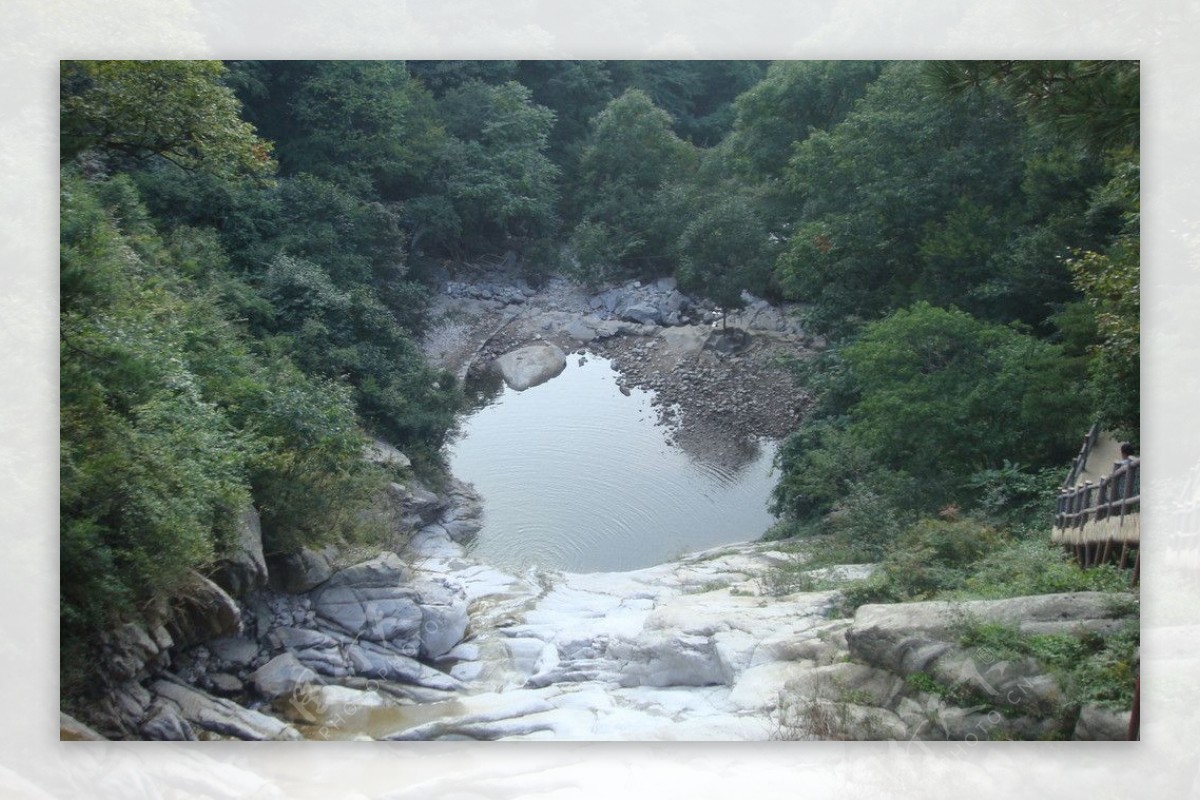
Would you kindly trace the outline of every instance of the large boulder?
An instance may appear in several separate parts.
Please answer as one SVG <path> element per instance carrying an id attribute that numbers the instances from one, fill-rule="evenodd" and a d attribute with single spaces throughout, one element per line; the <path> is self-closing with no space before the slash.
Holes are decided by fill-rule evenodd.
<path id="1" fill-rule="evenodd" d="M 653 687 L 718 685 L 726 682 L 726 676 L 711 639 L 706 636 L 682 633 L 655 632 L 642 635 L 632 642 L 624 641 L 613 644 L 610 648 L 610 654 L 625 663 L 621 679 L 622 686 L 649 686 Z"/>
<path id="2" fill-rule="evenodd" d="M 209 641 L 205 644 L 217 665 L 223 668 L 236 671 L 247 669 L 255 660 L 259 653 L 260 647 L 257 641 L 244 637 L 224 637 Z"/>
<path id="3" fill-rule="evenodd" d="M 239 522 L 238 538 L 230 552 L 218 561 L 212 573 L 213 580 L 221 587 L 235 597 L 240 597 L 251 591 L 265 586 L 267 582 L 268 570 L 263 552 L 261 524 L 257 511 L 251 506 L 245 509 Z"/>
<path id="4" fill-rule="evenodd" d="M 105 663 L 103 673 L 112 680 L 119 683 L 137 677 L 147 665 L 161 661 L 159 645 L 142 624 L 126 623 L 100 636 L 102 657 Z"/>
<path id="5" fill-rule="evenodd" d="M 1096 705 L 1089 704 L 1082 707 L 1073 735 L 1074 740 L 1127 740 L 1131 712 L 1107 709 Z"/>
<path id="6" fill-rule="evenodd" d="M 155 700 L 145 720 L 139 727 L 139 732 L 144 739 L 164 741 L 192 741 L 198 739 L 192 727 L 182 716 L 178 706 L 162 698 Z"/>
<path id="7" fill-rule="evenodd" d="M 171 702 L 181 718 L 189 723 L 192 727 L 243 740 L 299 740 L 303 738 L 295 728 L 275 718 L 259 712 L 247 709 L 229 700 L 218 698 L 192 687 L 166 679 L 161 679 L 151 684 L 151 690 L 161 698 Z"/>
<path id="8" fill-rule="evenodd" d="M 405 653 L 416 654 L 419 650 L 419 637 L 423 616 L 414 589 L 405 585 L 411 575 L 397 555 L 389 553 L 338 572 L 311 595 L 314 611 L 332 630 L 371 641 L 391 643 Z"/>
<path id="9" fill-rule="evenodd" d="M 663 313 L 661 309 L 648 302 L 641 302 L 627 306 L 621 313 L 621 319 L 645 325 L 661 325 L 663 321 Z"/>
<path id="10" fill-rule="evenodd" d="M 405 470 L 411 468 L 411 460 L 402 452 L 390 444 L 376 438 L 364 448 L 363 457 L 368 461 L 387 468 Z"/>
<path id="11" fill-rule="evenodd" d="M 322 683 L 314 671 L 304 665 L 291 652 L 286 652 L 272 659 L 249 676 L 249 680 L 260 694 L 269 699 L 273 699 L 291 694 L 304 685 Z"/>
<path id="12" fill-rule="evenodd" d="M 307 592 L 327 580 L 333 573 L 329 559 L 321 552 L 303 547 L 299 552 L 285 555 L 274 555 L 268 559 L 270 587 L 278 592 L 297 594 Z"/>
<path id="13" fill-rule="evenodd" d="M 1003 599 L 954 602 L 938 601 L 860 606 L 846 637 L 853 655 L 866 662 L 905 675 L 925 669 L 956 644 L 964 626 L 974 621 L 1009 624 L 1028 634 L 1067 634 L 1081 631 L 1110 632 L 1120 627 L 1128 612 L 1128 595 L 1120 593 L 1080 592 Z"/>
<path id="14" fill-rule="evenodd" d="M 180 648 L 186 648 L 215 638 L 240 634 L 242 629 L 241 610 L 231 596 L 213 581 L 197 573 L 193 573 L 189 584 L 174 599 L 168 626 L 175 645 Z"/>
<path id="15" fill-rule="evenodd" d="M 413 586 L 418 593 L 422 615 L 420 635 L 420 656 L 426 659 L 436 659 L 446 654 L 462 641 L 469 623 L 468 609 L 465 599 L 441 584 L 425 581 Z"/>
<path id="16" fill-rule="evenodd" d="M 389 486 L 389 491 L 403 520 L 409 528 L 417 528 L 436 521 L 439 514 L 445 507 L 445 501 L 417 481 L 413 481 L 406 485 L 392 482 Z"/>
<path id="17" fill-rule="evenodd" d="M 315 613 L 333 632 L 363 641 L 384 644 L 391 651 L 403 656 L 433 659 L 442 656 L 462 640 L 469 621 L 465 600 L 457 593 L 436 582 L 414 582 L 410 571 L 398 556 L 388 553 L 336 573 L 311 596 Z M 278 636 L 281 643 L 319 650 L 326 646 L 289 632 Z"/>
<path id="18" fill-rule="evenodd" d="M 545 382 L 557 376 L 565 369 L 566 363 L 565 353 L 556 346 L 544 343 L 524 347 L 508 352 L 495 360 L 495 364 L 507 385 L 517 391 L 522 391 Z"/>

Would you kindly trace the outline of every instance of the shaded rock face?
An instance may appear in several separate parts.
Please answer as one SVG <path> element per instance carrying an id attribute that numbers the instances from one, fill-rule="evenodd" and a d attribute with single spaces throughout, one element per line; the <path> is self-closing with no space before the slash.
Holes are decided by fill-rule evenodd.
<path id="1" fill-rule="evenodd" d="M 506 384 L 516 391 L 522 391 L 545 382 L 557 376 L 566 368 L 566 358 L 564 352 L 556 346 L 547 344 L 537 344 L 528 346 L 506 353 L 495 360 L 495 366 L 500 372 Z"/>
<path id="2" fill-rule="evenodd" d="M 307 592 L 327 580 L 332 574 L 332 567 L 328 558 L 321 552 L 303 547 L 299 552 L 292 554 L 273 556 L 268 559 L 270 587 L 278 592 L 297 594 Z"/>
<path id="3" fill-rule="evenodd" d="M 117 683 L 135 678 L 149 665 L 153 665 L 160 661 L 160 652 L 172 643 L 168 635 L 167 646 L 160 647 L 144 625 L 126 623 L 102 636 L 102 651 L 105 662 L 105 674 Z"/>
<path id="4" fill-rule="evenodd" d="M 171 709 L 194 730 L 199 729 L 243 740 L 298 740 L 302 738 L 299 732 L 292 726 L 278 719 L 257 711 L 247 709 L 226 699 L 217 698 L 195 688 L 166 679 L 153 682 L 150 688 L 159 698 L 169 702 Z M 156 728 L 157 733 L 170 734 L 177 724 L 173 718 L 166 718 Z"/>
<path id="5" fill-rule="evenodd" d="M 195 574 L 191 583 L 176 600 L 168 627 L 176 646 L 183 648 L 219 637 L 241 633 L 241 612 L 235 600 L 224 590 L 208 578 Z"/>
<path id="6" fill-rule="evenodd" d="M 441 656 L 460 642 L 466 630 L 469 619 L 465 602 L 442 585 L 431 582 L 414 582 L 408 569 L 396 554 L 387 554 L 336 573 L 311 595 L 314 611 L 331 629 L 359 640 L 386 645 L 398 655 L 431 659 Z"/>
<path id="7" fill-rule="evenodd" d="M 263 551 L 261 526 L 258 513 L 253 507 L 249 507 L 243 512 L 238 531 L 238 541 L 231 554 L 218 561 L 212 573 L 212 579 L 221 587 L 233 596 L 238 597 L 266 585 L 268 577 L 268 570 Z"/>

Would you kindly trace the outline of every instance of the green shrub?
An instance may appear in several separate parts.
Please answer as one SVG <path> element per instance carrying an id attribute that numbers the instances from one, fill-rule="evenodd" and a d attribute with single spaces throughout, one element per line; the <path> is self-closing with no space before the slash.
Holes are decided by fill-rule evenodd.
<path id="1" fill-rule="evenodd" d="M 1128 578 L 1112 565 L 1104 565 L 1084 570 L 1059 547 L 1043 537 L 1008 542 L 1002 547 L 982 558 L 962 583 L 960 596 L 965 597 L 998 598 L 1067 592 L 1088 591 L 1120 592 L 1128 588 Z"/>
<path id="2" fill-rule="evenodd" d="M 1128 708 L 1132 705 L 1139 632 L 1136 618 L 1116 632 L 1107 636 L 1092 632 L 1081 632 L 1077 634 L 1024 634 L 1011 625 L 973 621 L 963 625 L 959 641 L 966 647 L 985 651 L 994 659 L 1034 658 L 1054 674 L 1065 693 L 1064 708 L 1069 709 L 1092 703 L 1120 710 Z"/>

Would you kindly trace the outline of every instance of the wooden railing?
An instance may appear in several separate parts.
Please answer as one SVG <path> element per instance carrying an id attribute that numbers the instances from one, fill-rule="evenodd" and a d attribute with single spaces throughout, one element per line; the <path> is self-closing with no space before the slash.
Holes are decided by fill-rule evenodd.
<path id="1" fill-rule="evenodd" d="M 1066 479 L 1062 485 L 1062 489 L 1071 489 L 1076 483 L 1079 477 L 1084 471 L 1092 449 L 1097 443 L 1100 432 L 1099 423 L 1094 423 L 1084 438 L 1080 452 L 1073 462 Z"/>
<path id="2" fill-rule="evenodd" d="M 1051 539 L 1071 550 L 1083 568 L 1113 562 L 1122 570 L 1127 567 L 1131 551 L 1134 559 L 1131 584 L 1138 584 L 1140 567 L 1140 460 L 1133 459 L 1115 463 L 1111 474 L 1100 478 L 1099 482 L 1085 481 L 1082 485 L 1060 491 Z"/>
<path id="3" fill-rule="evenodd" d="M 1140 459 L 1115 463 L 1111 475 L 1101 477 L 1098 483 L 1087 481 L 1080 486 L 1062 490 L 1058 498 L 1054 528 L 1059 529 L 1082 529 L 1090 524 L 1117 517 L 1119 528 L 1127 515 L 1140 513 Z"/>

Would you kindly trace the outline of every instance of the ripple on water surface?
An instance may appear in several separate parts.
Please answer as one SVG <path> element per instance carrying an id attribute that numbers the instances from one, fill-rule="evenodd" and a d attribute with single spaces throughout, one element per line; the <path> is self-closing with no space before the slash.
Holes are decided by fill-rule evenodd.
<path id="1" fill-rule="evenodd" d="M 739 467 L 703 462 L 671 443 L 652 406 L 650 393 L 634 389 L 627 397 L 619 391 L 609 360 L 589 355 L 582 365 L 572 356 L 565 371 L 554 380 L 519 393 L 505 387 L 492 402 L 462 420 L 459 434 L 447 450 L 452 474 L 473 484 L 484 499 L 484 525 L 472 547 L 473 554 L 485 562 L 516 570 L 531 566 L 585 572 L 634 569 L 668 561 L 690 551 L 757 538 L 774 520 L 766 509 L 774 480 L 771 467 L 776 445 L 766 442 L 752 446 Z"/>

